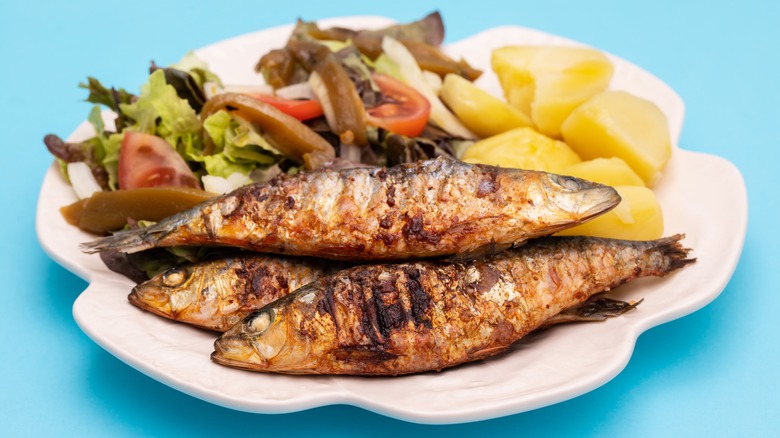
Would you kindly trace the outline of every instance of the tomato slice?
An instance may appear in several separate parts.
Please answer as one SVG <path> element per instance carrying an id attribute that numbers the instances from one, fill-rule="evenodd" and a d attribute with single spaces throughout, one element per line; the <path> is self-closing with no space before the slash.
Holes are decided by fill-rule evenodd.
<path id="1" fill-rule="evenodd" d="M 286 99 L 271 95 L 255 93 L 245 93 L 250 96 L 273 106 L 285 113 L 301 121 L 312 119 L 323 115 L 323 110 L 321 104 L 317 101 L 312 99 L 298 100 Z"/>
<path id="2" fill-rule="evenodd" d="M 200 182 L 184 160 L 174 149 L 170 144 L 163 139 L 154 135 L 129 131 L 124 133 L 118 161 L 118 176 L 120 189 L 132 189 L 144 187 L 158 187 L 167 186 L 201 188 Z"/>
<path id="3" fill-rule="evenodd" d="M 383 97 L 383 103 L 367 110 L 368 115 L 367 119 L 368 123 L 385 129 L 392 132 L 410 137 L 416 137 L 420 135 L 427 124 L 431 108 L 430 104 L 424 96 L 415 90 L 390 76 L 381 74 L 373 74 L 372 78 L 379 87 Z"/>

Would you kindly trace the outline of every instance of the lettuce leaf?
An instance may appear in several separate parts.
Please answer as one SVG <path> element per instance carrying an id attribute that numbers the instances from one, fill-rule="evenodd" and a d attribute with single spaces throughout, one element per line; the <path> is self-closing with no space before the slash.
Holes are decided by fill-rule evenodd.
<path id="1" fill-rule="evenodd" d="M 88 117 L 88 121 L 93 127 L 97 135 L 89 140 L 92 146 L 91 155 L 91 159 L 104 167 L 107 175 L 107 184 L 112 191 L 118 189 L 118 161 L 119 151 L 123 138 L 123 134 L 119 133 L 106 132 L 100 108 L 96 105 L 92 109 Z"/>
<path id="2" fill-rule="evenodd" d="M 225 131 L 229 128 L 232 117 L 224 110 L 219 110 L 208 117 L 203 123 L 203 127 L 214 143 L 216 148 L 221 151 L 224 147 L 225 139 Z"/>
<path id="3" fill-rule="evenodd" d="M 134 95 L 121 88 L 117 89 L 113 88 L 109 89 L 103 85 L 96 79 L 92 77 L 87 77 L 87 83 L 80 83 L 79 87 L 89 90 L 89 94 L 86 100 L 92 103 L 104 105 L 116 113 L 118 116 L 115 121 L 115 128 L 117 132 L 121 132 L 127 124 L 132 122 L 120 111 L 119 107 L 122 103 L 127 104 L 131 102 L 135 97 Z"/>
<path id="4" fill-rule="evenodd" d="M 97 104 L 90 111 L 88 119 L 95 131 L 95 136 L 78 144 L 67 143 L 52 134 L 43 139 L 48 149 L 57 157 L 67 179 L 65 166 L 68 162 L 86 161 L 102 188 L 114 190 L 118 189 L 118 161 L 125 130 L 151 134 L 163 138 L 174 147 L 196 173 L 227 177 L 236 172 L 246 175 L 263 172 L 284 159 L 283 155 L 270 144 L 254 126 L 223 111 L 213 114 L 202 124 L 198 113 L 200 105 L 190 99 L 187 92 L 201 90 L 205 82 L 220 83 L 220 79 L 208 69 L 207 64 L 190 52 L 175 66 L 159 69 L 152 63 L 152 70 L 137 96 L 122 89 L 108 88 L 92 77 L 78 86 L 89 91 L 87 101 Z M 216 143 L 214 154 L 203 156 L 203 137 L 204 129 Z M 116 113 L 115 130 L 104 122 L 99 104 Z"/>
<path id="5" fill-rule="evenodd" d="M 266 167 L 281 160 L 282 154 L 267 142 L 268 141 L 249 124 L 232 117 L 224 110 L 220 110 L 208 117 L 203 123 L 203 127 L 214 143 L 215 149 L 211 155 L 205 156 L 189 156 L 192 160 L 202 162 L 208 174 L 225 178 L 236 172 L 247 175 L 258 166 Z"/>
<path id="6" fill-rule="evenodd" d="M 211 175 L 226 178 L 234 173 L 240 173 L 244 175 L 247 175 L 254 169 L 255 165 L 250 163 L 237 163 L 231 160 L 224 154 L 214 154 L 202 157 L 202 161 L 208 175 Z"/>
<path id="7" fill-rule="evenodd" d="M 96 161 L 102 161 L 106 154 L 104 142 L 106 140 L 105 127 L 102 117 L 100 106 L 94 105 L 88 116 L 88 121 L 93 127 L 97 135 L 93 138 L 92 147 L 93 145 L 92 156 Z"/>
<path id="8" fill-rule="evenodd" d="M 157 135 L 163 138 L 183 155 L 189 149 L 196 148 L 201 144 L 199 134 L 201 126 L 200 120 L 194 109 L 190 106 L 187 100 L 179 97 L 175 89 L 165 81 L 165 73 L 161 70 L 156 70 L 149 77 L 148 82 L 141 87 L 141 92 L 134 104 L 119 104 L 120 111 L 136 122 L 125 129 Z"/>
<path id="9" fill-rule="evenodd" d="M 181 70 L 189 73 L 201 88 L 207 82 L 215 82 L 221 85 L 221 80 L 217 75 L 209 70 L 206 62 L 201 59 L 193 52 L 189 52 L 177 63 L 169 67 L 171 68 Z"/>
<path id="10" fill-rule="evenodd" d="M 118 190 L 118 164 L 119 152 L 124 136 L 122 133 L 113 133 L 102 139 L 105 155 L 102 160 L 102 163 L 108 175 L 108 185 L 113 190 Z"/>

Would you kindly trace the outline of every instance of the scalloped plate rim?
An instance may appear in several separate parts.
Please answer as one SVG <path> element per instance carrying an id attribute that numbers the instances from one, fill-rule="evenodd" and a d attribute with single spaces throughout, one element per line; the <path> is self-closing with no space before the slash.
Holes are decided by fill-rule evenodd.
<path id="1" fill-rule="evenodd" d="M 637 338 L 645 330 L 696 311 L 716 298 L 725 287 L 736 267 L 744 242 L 747 224 L 747 196 L 743 179 L 737 168 L 724 159 L 710 155 L 682 150 L 675 147 L 669 173 L 686 181 L 694 178 L 676 168 L 683 162 L 694 163 L 705 171 L 698 170 L 697 178 L 717 173 L 720 178 L 720 187 L 732 187 L 726 196 L 735 205 L 728 219 L 735 233 L 731 235 L 726 258 L 706 283 L 706 289 L 688 297 L 684 303 L 634 320 L 635 315 L 609 322 L 621 329 L 618 337 L 621 347 L 614 350 L 608 359 L 610 365 L 588 375 L 525 397 L 498 397 L 493 400 L 446 408 L 426 409 L 419 406 L 399 405 L 396 398 L 370 395 L 345 388 L 342 383 L 361 382 L 357 387 L 372 389 L 372 380 L 382 383 L 383 379 L 347 377 L 314 377 L 315 381 L 327 381 L 326 390 L 286 399 L 240 399 L 236 393 L 226 394 L 218 389 L 196 384 L 181 371 L 170 366 L 162 368 L 139 358 L 139 352 L 113 332 L 106 333 L 94 312 L 99 300 L 107 294 L 126 287 L 127 282 L 103 267 L 96 256 L 86 256 L 72 243 L 90 240 L 91 236 L 65 224 L 55 208 L 75 200 L 54 163 L 49 169 L 44 179 L 38 202 L 36 225 L 39 242 L 47 254 L 56 262 L 90 283 L 73 304 L 73 316 L 81 329 L 100 346 L 137 370 L 184 393 L 221 406 L 255 413 L 288 413 L 333 404 L 345 404 L 359 407 L 401 420 L 423 423 L 454 423 L 483 420 L 530 410 L 567 400 L 599 387 L 621 372 L 630 359 Z M 394 379 L 393 387 L 405 381 L 415 382 L 440 379 L 471 372 L 478 367 L 500 367 L 516 355 L 527 354 L 527 350 L 521 349 L 481 363 L 442 372 Z M 677 128 L 673 136 L 675 146 L 684 115 L 683 102 L 670 87 L 645 71 L 619 58 L 610 55 L 617 64 L 647 76 L 667 95 L 666 109 L 671 108 Z M 478 38 L 489 38 L 491 33 L 510 31 L 550 39 L 557 44 L 580 44 L 574 41 L 517 26 L 502 26 L 478 33 L 448 46 L 448 50 L 456 49 Z M 210 50 L 259 38 L 271 32 L 289 32 L 290 24 L 239 36 L 206 46 L 195 52 L 208 54 Z M 376 26 L 391 22 L 385 18 L 357 16 L 318 20 L 327 25 L 342 23 L 346 25 L 369 22 Z M 171 332 L 182 332 L 182 326 L 138 311 L 138 318 Z M 218 375 L 228 374 L 240 380 L 268 378 L 237 370 L 230 370 L 211 364 Z M 676 281 L 706 274 L 694 268 L 664 281 Z M 567 329 L 548 335 L 554 340 L 574 336 Z M 641 290 L 668 289 L 668 286 L 642 283 Z M 683 196 L 665 187 L 658 187 L 659 191 L 670 197 Z M 86 135 L 88 127 L 83 123 L 72 135 Z M 472 394 L 485 397 L 485 388 Z M 539 351 L 547 347 L 543 344 L 534 346 Z M 669 205 L 678 208 L 679 202 Z M 204 366 L 208 373 L 213 368 Z M 120 305 L 131 307 L 125 301 Z"/>

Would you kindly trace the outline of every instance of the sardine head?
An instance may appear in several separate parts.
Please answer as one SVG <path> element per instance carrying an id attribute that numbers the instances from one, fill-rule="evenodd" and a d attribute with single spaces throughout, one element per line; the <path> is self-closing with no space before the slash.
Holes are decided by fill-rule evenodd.
<path id="1" fill-rule="evenodd" d="M 621 197 L 613 187 L 608 186 L 573 177 L 554 174 L 547 174 L 547 181 L 543 186 L 548 207 L 558 210 L 552 212 L 553 216 L 560 219 L 560 223 L 570 226 L 585 222 L 612 209 L 620 203 Z"/>
<path id="2" fill-rule="evenodd" d="M 295 293 L 278 300 L 250 314 L 215 341 L 211 357 L 214 362 L 225 365 L 258 371 L 272 371 L 305 373 L 311 358 L 309 340 L 296 332 L 296 323 L 289 324 L 287 319 L 294 319 L 296 301 L 301 300 L 300 294 Z"/>
<path id="3" fill-rule="evenodd" d="M 188 323 L 206 328 L 214 329 L 218 321 L 213 317 L 219 306 L 219 300 L 218 285 L 212 280 L 213 276 L 208 275 L 201 269 L 191 266 L 172 268 L 135 287 L 128 296 L 129 302 L 143 309 L 164 317 Z"/>
<path id="4" fill-rule="evenodd" d="M 280 325 L 276 319 L 277 311 L 272 308 L 264 308 L 249 315 L 241 322 L 223 334 L 215 343 L 215 350 L 213 357 L 215 361 L 239 361 L 243 363 L 263 365 L 277 355 L 284 344 L 284 332 L 278 329 Z"/>

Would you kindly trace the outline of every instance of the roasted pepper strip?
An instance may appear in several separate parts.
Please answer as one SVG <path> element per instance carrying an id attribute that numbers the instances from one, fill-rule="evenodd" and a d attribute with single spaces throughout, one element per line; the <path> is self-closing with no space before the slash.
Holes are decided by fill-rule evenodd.
<path id="1" fill-rule="evenodd" d="M 321 29 L 314 23 L 299 22 L 293 33 L 294 39 L 300 39 L 303 35 L 319 40 L 335 40 L 344 41 L 351 40 L 360 51 L 371 59 L 377 58 L 382 52 L 381 41 L 384 36 L 389 36 L 397 40 L 422 42 L 434 46 L 438 46 L 442 43 L 444 36 L 444 28 L 441 16 L 438 12 L 434 12 L 421 19 L 410 23 L 393 25 L 377 30 L 353 30 L 336 27 Z"/>
<path id="2" fill-rule="evenodd" d="M 350 40 L 359 48 L 360 52 L 373 59 L 379 56 L 382 51 L 381 45 L 382 37 L 387 35 L 400 40 L 420 41 L 435 46 L 440 45 L 444 37 L 444 29 L 442 19 L 438 12 L 434 12 L 421 19 L 410 23 L 393 25 L 379 30 L 355 30 L 338 27 L 320 29 L 316 22 L 305 22 L 299 19 L 291 34 L 289 41 L 321 40 L 332 40 L 345 41 Z M 296 63 L 287 47 L 273 50 L 262 56 L 255 67 L 256 71 L 262 73 L 267 83 L 273 87 L 278 88 L 300 82 L 305 81 L 306 77 L 301 75 L 302 69 Z"/>
<path id="3" fill-rule="evenodd" d="M 61 208 L 61 213 L 69 224 L 74 225 L 85 231 L 98 234 L 104 234 L 109 231 L 121 229 L 128 223 L 128 219 L 158 221 L 192 207 L 217 195 L 199 189 L 176 187 L 149 187 L 129 190 L 108 191 L 96 192 L 93 196 Z"/>
<path id="4" fill-rule="evenodd" d="M 305 125 L 293 117 L 282 112 L 271 105 L 249 96 L 236 93 L 223 93 L 213 97 L 206 102 L 201 113 L 202 120 L 221 109 L 226 111 L 254 124 L 271 144 L 284 155 L 291 159 L 304 164 L 305 168 L 310 170 L 321 166 L 335 157 L 335 151 L 329 143 Z M 213 142 L 205 133 L 204 144 L 204 154 L 213 152 Z"/>
<path id="5" fill-rule="evenodd" d="M 410 40 L 401 40 L 402 44 L 408 49 L 415 59 L 422 70 L 427 70 L 435 73 L 442 77 L 446 76 L 446 74 L 453 73 L 473 81 L 481 76 L 482 71 L 472 67 L 464 60 L 457 62 L 445 54 L 437 47 L 422 42 Z"/>
<path id="6" fill-rule="evenodd" d="M 341 63 L 328 48 L 316 42 L 304 41 L 288 41 L 288 47 L 296 58 L 307 70 L 317 72 L 325 86 L 335 117 L 335 126 L 331 127 L 340 137 L 343 143 L 365 146 L 368 142 L 366 131 L 366 112 L 361 98 Z"/>
<path id="7" fill-rule="evenodd" d="M 286 47 L 281 49 L 275 49 L 262 56 L 260 60 L 255 67 L 255 70 L 263 74 L 265 81 L 275 89 L 296 83 L 305 81 L 307 73 L 297 64 L 293 56 Z"/>

